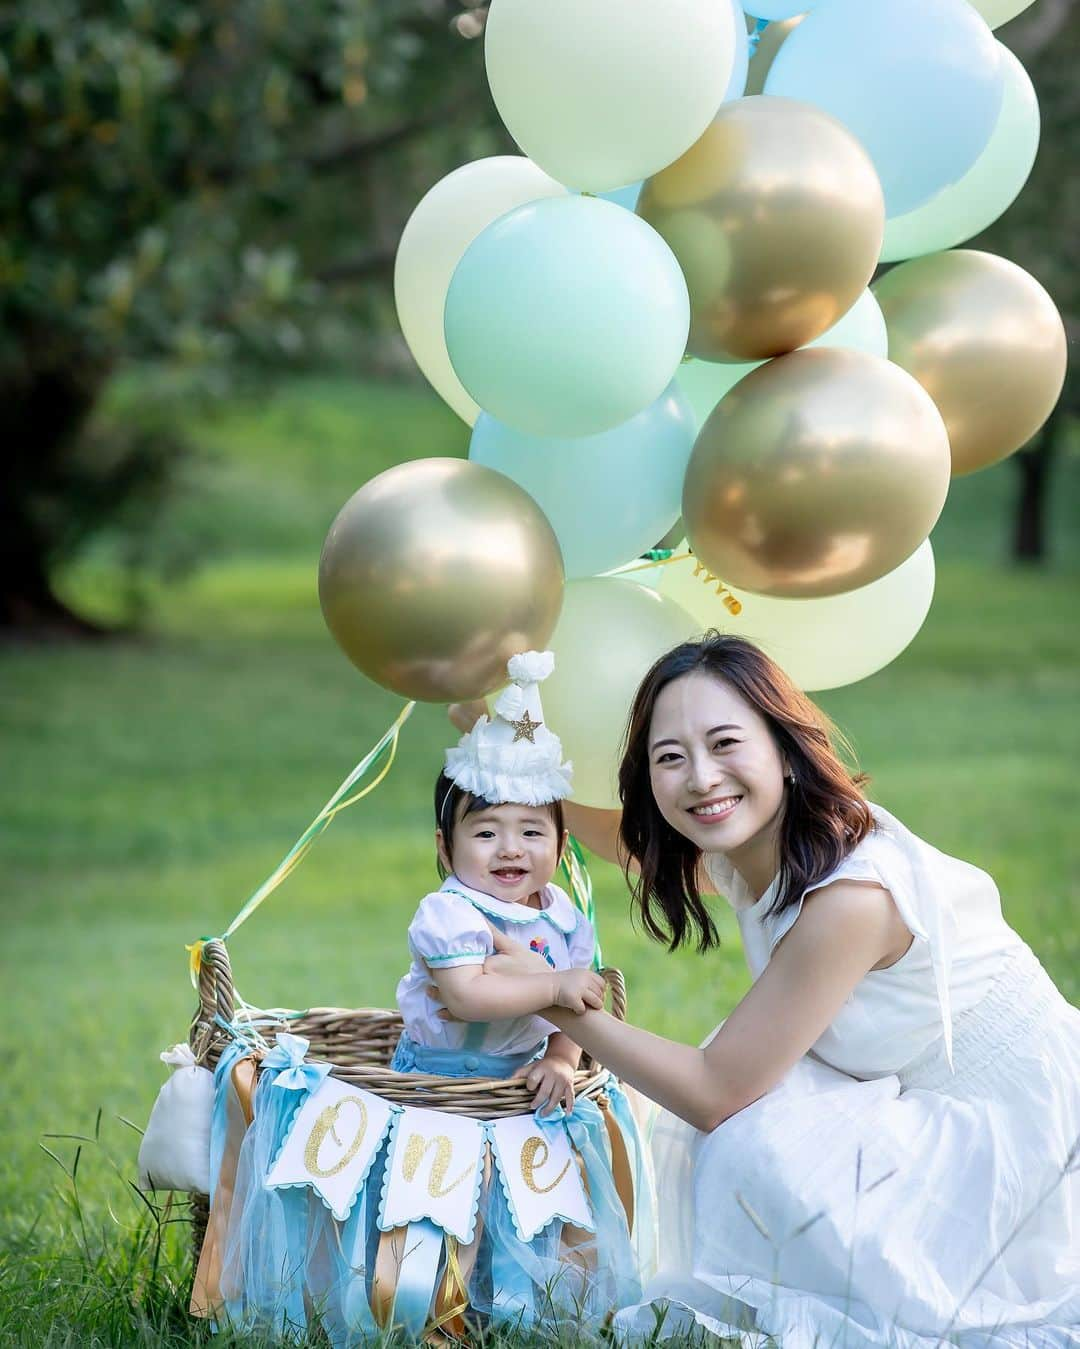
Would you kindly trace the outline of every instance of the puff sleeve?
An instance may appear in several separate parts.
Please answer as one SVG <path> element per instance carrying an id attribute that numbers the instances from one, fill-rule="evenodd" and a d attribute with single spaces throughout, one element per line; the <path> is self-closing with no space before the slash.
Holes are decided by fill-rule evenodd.
<path id="1" fill-rule="evenodd" d="M 567 937 L 568 958 L 571 968 L 589 968 L 592 964 L 596 947 L 595 932 L 592 925 L 583 913 L 577 911 L 577 923 L 574 929 Z"/>
<path id="2" fill-rule="evenodd" d="M 495 952 L 491 931 L 482 914 L 463 897 L 443 890 L 427 895 L 421 902 L 408 930 L 410 953 L 433 970 L 480 963 Z"/>

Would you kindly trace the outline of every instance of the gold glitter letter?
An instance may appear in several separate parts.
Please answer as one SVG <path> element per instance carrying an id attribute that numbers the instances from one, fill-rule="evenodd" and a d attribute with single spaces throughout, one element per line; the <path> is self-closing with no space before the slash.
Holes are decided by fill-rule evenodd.
<path id="1" fill-rule="evenodd" d="M 340 1098 L 321 1112 L 315 1121 L 304 1149 L 304 1162 L 309 1173 L 318 1178 L 327 1178 L 340 1172 L 352 1161 L 361 1147 L 366 1132 L 368 1120 L 366 1105 L 360 1096 L 353 1095 Z M 342 1146 L 334 1128 L 341 1110 L 348 1103 L 356 1103 L 360 1112 L 359 1121 L 355 1137 L 337 1162 L 327 1169 L 320 1167 L 318 1158 L 321 1146 L 327 1135 L 331 1136 L 334 1142 Z"/>
<path id="2" fill-rule="evenodd" d="M 472 1168 L 467 1168 L 448 1185 L 444 1184 L 452 1156 L 452 1143 L 446 1135 L 438 1135 L 426 1140 L 422 1134 L 412 1133 L 407 1142 L 402 1161 L 402 1173 L 406 1182 L 411 1183 L 428 1149 L 434 1145 L 436 1151 L 427 1187 L 429 1196 L 434 1199 L 444 1197 L 472 1174 Z"/>
<path id="3" fill-rule="evenodd" d="M 520 1161 L 522 1178 L 529 1189 L 537 1194 L 548 1193 L 558 1186 L 568 1170 L 571 1162 L 567 1161 L 555 1180 L 546 1186 L 538 1184 L 535 1178 L 535 1170 L 544 1166 L 548 1160 L 549 1150 L 545 1140 L 535 1135 L 526 1139 L 522 1147 Z"/>

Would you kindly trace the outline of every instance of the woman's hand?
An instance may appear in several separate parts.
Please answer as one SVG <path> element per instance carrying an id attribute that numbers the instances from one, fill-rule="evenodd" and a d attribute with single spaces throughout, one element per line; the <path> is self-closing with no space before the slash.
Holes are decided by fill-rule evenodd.
<path id="1" fill-rule="evenodd" d="M 461 703 L 453 703 L 448 706 L 448 716 L 452 724 L 463 733 L 468 733 L 483 714 L 487 715 L 487 705 L 483 699 L 473 701 Z"/>
<path id="2" fill-rule="evenodd" d="M 574 1107 L 574 1066 L 562 1057 L 546 1055 L 539 1060 L 524 1064 L 511 1075 L 515 1078 L 524 1078 L 528 1088 L 536 1093 L 532 1105 L 534 1110 L 540 1109 L 543 1114 L 549 1113 L 560 1104 L 568 1114 Z"/>

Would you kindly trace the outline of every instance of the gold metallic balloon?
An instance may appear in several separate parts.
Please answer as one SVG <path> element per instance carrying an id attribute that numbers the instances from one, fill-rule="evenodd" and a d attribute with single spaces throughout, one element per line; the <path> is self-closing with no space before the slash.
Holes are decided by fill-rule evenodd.
<path id="1" fill-rule="evenodd" d="M 451 458 L 429 458 L 403 463 L 373 478 L 349 499 L 330 528 L 319 563 L 319 596 L 327 626 L 350 660 L 365 674 L 383 686 L 406 697 L 435 702 L 464 701 L 480 697 L 505 683 L 507 659 L 517 652 L 546 647 L 562 606 L 564 575 L 560 549 L 551 526 L 532 498 L 508 477 L 483 466 Z"/>
<path id="2" fill-rule="evenodd" d="M 762 32 L 756 47 L 749 61 L 745 96 L 763 94 L 765 81 L 773 62 L 783 43 L 801 22 L 805 15 L 799 15 L 789 19 L 770 22 Z"/>
<path id="3" fill-rule="evenodd" d="M 749 373 L 723 398 L 704 425 L 695 444 L 684 485 L 683 514 L 690 543 L 700 561 L 724 583 L 762 594 L 793 597 L 826 596 L 865 586 L 899 566 L 927 536 L 943 507 L 949 483 L 949 445 L 942 419 L 930 398 L 914 379 L 890 361 L 864 353 L 836 348 L 810 348 L 779 357 Z"/>
<path id="4" fill-rule="evenodd" d="M 1000 461 L 1030 439 L 1049 416 L 1064 383 L 1067 354 L 1064 324 L 1050 296 L 1034 278 L 1007 259 L 974 250 L 953 250 L 914 259 L 893 268 L 872 287 L 887 322 L 890 358 L 912 374 L 933 398 L 944 420 L 950 438 L 953 475 L 964 475 Z"/>
<path id="5" fill-rule="evenodd" d="M 884 227 L 884 203 L 880 184 L 868 153 L 842 125 L 818 108 L 788 98 L 748 97 L 724 104 L 701 138 L 677 160 L 644 183 L 636 211 L 667 240 L 683 269 L 691 298 L 691 326 L 687 349 L 693 356 L 712 361 L 755 361 L 793 350 L 818 337 L 852 306 L 869 281 L 879 257 Z"/>

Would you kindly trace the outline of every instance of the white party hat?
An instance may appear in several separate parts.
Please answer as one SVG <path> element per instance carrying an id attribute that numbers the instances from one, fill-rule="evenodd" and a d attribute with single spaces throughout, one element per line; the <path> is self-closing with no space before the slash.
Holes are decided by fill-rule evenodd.
<path id="1" fill-rule="evenodd" d="M 492 719 L 483 714 L 456 746 L 446 750 L 445 774 L 459 787 L 493 804 L 545 805 L 570 795 L 572 763 L 562 763 L 562 747 L 559 738 L 545 725 L 538 684 L 554 671 L 553 653 L 531 651 L 513 656 L 508 663 L 509 686 L 497 698 Z"/>

